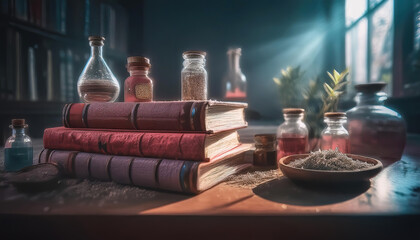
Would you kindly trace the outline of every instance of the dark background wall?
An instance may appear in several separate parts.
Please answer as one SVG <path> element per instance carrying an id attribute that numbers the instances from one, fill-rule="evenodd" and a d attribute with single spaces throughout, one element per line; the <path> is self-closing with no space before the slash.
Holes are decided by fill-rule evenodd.
<path id="1" fill-rule="evenodd" d="M 195 1 L 191 0 L 179 1 L 158 0 L 154 1 L 144 1 L 143 34 L 142 40 L 143 44 L 138 50 L 133 49 L 133 54 L 140 54 L 150 57 L 153 66 L 151 75 L 154 79 L 156 99 L 180 99 L 180 74 L 182 67 L 182 52 L 186 50 L 203 50 L 207 52 L 207 68 L 209 75 L 209 96 L 215 100 L 221 97 L 222 78 L 227 69 L 227 59 L 226 52 L 229 47 L 242 47 L 241 67 L 248 80 L 248 101 L 251 108 L 260 112 L 264 118 L 275 119 L 281 115 L 276 86 L 271 79 L 279 74 L 282 68 L 301 65 L 308 78 L 313 77 L 331 67 L 342 68 L 344 55 L 338 50 L 332 47 L 327 48 L 327 36 L 341 27 L 344 14 L 340 16 L 342 21 L 333 21 L 332 8 L 345 9 L 341 1 L 305 1 L 301 0 L 289 1 L 271 1 L 267 0 L 255 1 L 238 0 L 224 1 L 220 0 L 210 1 Z M 341 55 L 335 63 L 327 62 L 328 56 Z M 336 44 L 343 44 L 344 38 L 335 38 Z"/>

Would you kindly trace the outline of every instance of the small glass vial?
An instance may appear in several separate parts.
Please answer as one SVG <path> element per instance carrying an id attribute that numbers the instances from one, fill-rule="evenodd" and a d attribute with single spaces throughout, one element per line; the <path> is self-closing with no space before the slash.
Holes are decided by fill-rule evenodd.
<path id="1" fill-rule="evenodd" d="M 277 151 L 277 160 L 279 160 L 283 157 L 295 154 L 303 154 L 309 152 L 308 135 L 308 130 L 306 125 L 303 121 L 304 115 L 304 109 L 298 108 L 283 108 L 283 114 L 285 121 L 278 127 L 277 134 L 277 140 L 278 144 Z"/>
<path id="2" fill-rule="evenodd" d="M 12 128 L 12 136 L 8 138 L 5 144 L 4 151 L 4 155 L 5 171 L 17 171 L 25 167 L 33 165 L 33 151 L 32 142 L 29 136 L 25 134 L 25 129 L 29 126 L 25 123 L 25 119 L 12 119 L 12 125 L 9 127 Z"/>
<path id="3" fill-rule="evenodd" d="M 78 80 L 77 87 L 79 96 L 82 102 L 88 103 L 95 102 L 114 102 L 118 98 L 120 90 L 119 84 L 117 80 L 104 60 L 102 56 L 102 47 L 103 47 L 105 38 L 98 36 L 90 36 L 89 40 L 91 48 L 91 55 Z"/>
<path id="4" fill-rule="evenodd" d="M 253 164 L 257 166 L 276 166 L 276 135 L 274 134 L 258 134 L 254 136 L 255 146 L 254 157 Z"/>
<path id="5" fill-rule="evenodd" d="M 334 150 L 338 149 L 341 153 L 349 153 L 349 135 L 348 131 L 344 128 L 343 124 L 347 124 L 347 118 L 345 113 L 341 112 L 328 112 L 324 114 L 324 121 L 328 126 L 322 131 L 321 136 L 321 149 L 326 150 L 330 149 Z"/>
<path id="6" fill-rule="evenodd" d="M 127 69 L 130 75 L 125 81 L 124 86 L 124 102 L 151 102 L 153 99 L 153 84 L 152 79 L 148 77 L 149 70 L 151 67 L 150 61 L 148 58 L 136 56 L 127 58 Z"/>
<path id="7" fill-rule="evenodd" d="M 205 68 L 205 60 L 206 52 L 200 51 L 187 51 L 183 53 L 184 62 L 183 63 L 184 68 L 182 69 L 181 76 L 181 89 L 182 93 L 181 100 L 207 100 L 207 82 L 208 78 L 206 69 Z"/>

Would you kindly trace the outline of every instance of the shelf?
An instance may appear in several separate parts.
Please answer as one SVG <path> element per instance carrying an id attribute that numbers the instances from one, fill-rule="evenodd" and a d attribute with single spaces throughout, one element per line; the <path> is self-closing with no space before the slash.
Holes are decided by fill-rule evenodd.
<path id="1" fill-rule="evenodd" d="M 30 22 L 17 19 L 10 17 L 1 16 L 2 25 L 16 29 L 22 31 L 29 33 L 35 34 L 42 37 L 53 40 L 61 42 L 68 44 L 73 44 L 77 43 L 78 45 L 82 44 L 82 39 L 69 37 L 68 35 L 45 28 L 34 24 Z"/>
<path id="2" fill-rule="evenodd" d="M 64 102 L 60 102 L 34 101 L 2 101 L 0 105 L 0 115 L 28 115 L 39 114 L 54 115 L 61 114 L 62 109 L 65 104 Z"/>

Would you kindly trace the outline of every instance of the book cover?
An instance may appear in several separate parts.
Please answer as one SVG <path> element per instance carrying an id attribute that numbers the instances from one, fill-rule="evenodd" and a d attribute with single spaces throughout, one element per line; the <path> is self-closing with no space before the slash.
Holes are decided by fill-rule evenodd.
<path id="1" fill-rule="evenodd" d="M 66 151 L 45 149 L 40 153 L 38 163 L 55 163 L 61 166 L 67 176 L 78 178 L 90 178 L 105 181 L 113 181 L 122 184 L 128 184 L 143 187 L 167 190 L 188 193 L 198 193 L 208 189 L 219 183 L 231 175 L 251 166 L 249 159 L 252 155 L 249 150 L 251 145 L 242 145 L 218 157 L 214 162 L 208 163 L 201 163 L 192 161 L 167 159 L 109 155 L 72 151 Z"/>
<path id="2" fill-rule="evenodd" d="M 196 133 L 174 133 L 152 132 L 146 132 L 122 130 L 113 130 L 91 129 L 87 130 L 81 129 L 72 129 L 61 127 L 45 129 L 43 139 L 45 148 L 64 150 L 69 150 L 117 155 L 181 159 L 197 161 L 209 161 L 220 153 L 227 151 L 239 145 L 239 137 L 236 131 L 228 131 L 216 134 Z"/>
<path id="3" fill-rule="evenodd" d="M 247 126 L 244 116 L 243 109 L 248 105 L 244 103 L 235 103 L 212 101 L 163 101 L 159 102 L 149 102 L 141 103 L 129 102 L 107 103 L 90 103 L 92 104 L 79 103 L 67 104 L 63 110 L 63 125 L 70 128 L 94 128 L 117 129 L 155 130 L 178 131 L 217 132 L 232 129 L 242 128 Z M 217 126 L 212 122 L 209 121 L 209 117 L 213 112 L 217 113 L 214 118 Z M 222 117 L 229 113 L 229 118 Z"/>

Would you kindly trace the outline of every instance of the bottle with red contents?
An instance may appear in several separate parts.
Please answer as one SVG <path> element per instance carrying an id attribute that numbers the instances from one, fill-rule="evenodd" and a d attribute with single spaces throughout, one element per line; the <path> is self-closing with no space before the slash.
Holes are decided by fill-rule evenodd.
<path id="1" fill-rule="evenodd" d="M 295 154 L 303 154 L 309 152 L 308 135 L 308 130 L 306 125 L 303 121 L 304 115 L 304 109 L 298 108 L 284 108 L 283 111 L 285 122 L 281 124 L 278 128 L 277 133 L 277 139 L 278 143 L 277 150 L 277 160 L 283 157 Z"/>
<path id="2" fill-rule="evenodd" d="M 149 102 L 153 100 L 153 84 L 152 79 L 148 77 L 149 70 L 151 67 L 150 61 L 148 58 L 137 56 L 127 57 L 127 69 L 130 75 L 125 81 L 124 88 L 124 102 Z"/>
<path id="3" fill-rule="evenodd" d="M 324 121 L 328 126 L 322 131 L 321 136 L 321 149 L 326 150 L 330 149 L 334 150 L 338 149 L 341 153 L 350 153 L 349 148 L 350 143 L 349 139 L 349 135 L 348 131 L 344 128 L 343 124 L 347 124 L 347 118 L 345 113 L 341 112 L 328 112 L 324 114 Z"/>

